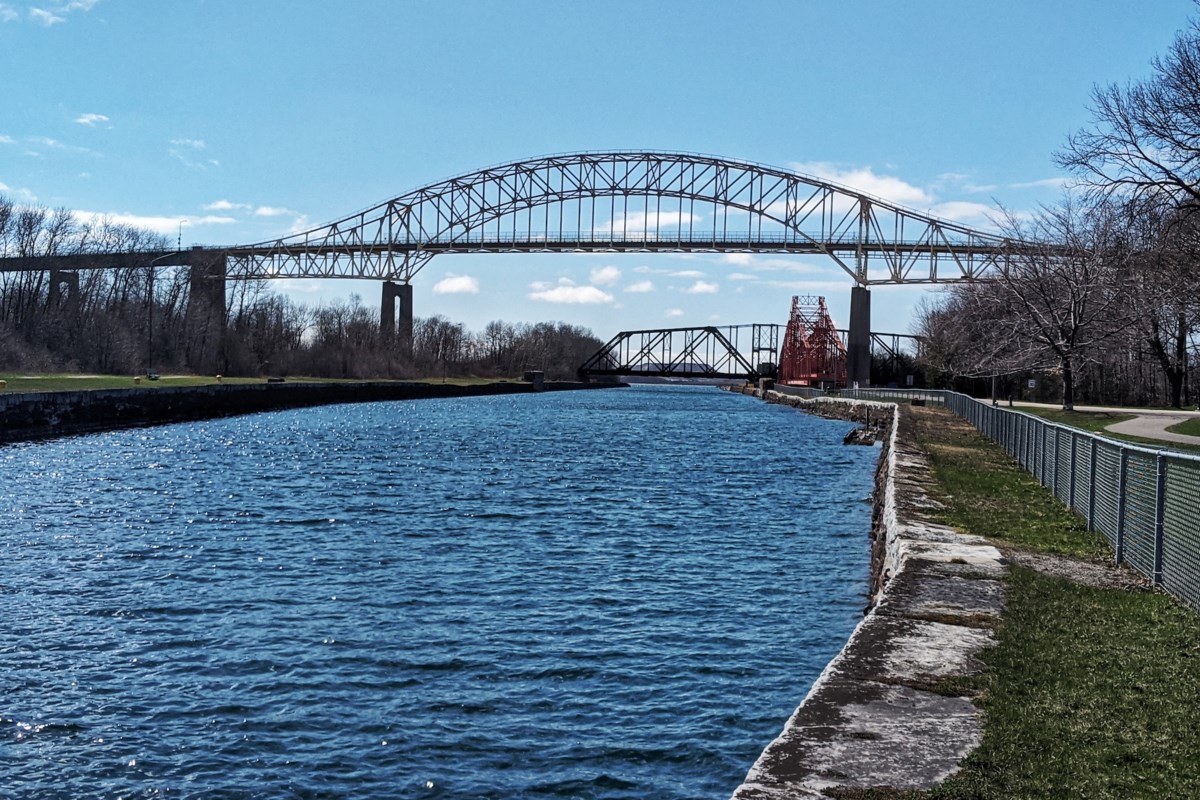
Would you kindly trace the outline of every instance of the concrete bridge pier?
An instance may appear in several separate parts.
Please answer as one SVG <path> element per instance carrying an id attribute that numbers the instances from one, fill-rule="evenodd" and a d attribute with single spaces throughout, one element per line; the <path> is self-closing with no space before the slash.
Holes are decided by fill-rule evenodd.
<path id="1" fill-rule="evenodd" d="M 857 385 L 864 388 L 870 385 L 871 359 L 870 355 L 871 333 L 870 294 L 866 286 L 853 286 L 851 297 L 849 324 L 847 340 L 847 385 L 851 387 Z"/>
<path id="2" fill-rule="evenodd" d="M 185 319 L 186 340 L 185 353 L 188 365 L 198 373 L 211 373 L 220 371 L 220 360 L 226 322 L 226 253 L 222 250 L 193 247 L 186 255 L 186 262 L 190 269 L 189 282 L 189 296 Z"/>
<path id="3" fill-rule="evenodd" d="M 48 297 L 48 304 L 51 309 L 63 305 L 69 309 L 75 307 L 79 300 L 79 273 L 74 271 L 51 270 Z"/>
<path id="4" fill-rule="evenodd" d="M 385 341 L 394 341 L 400 354 L 410 360 L 413 354 L 413 293 L 411 284 L 385 281 L 382 288 L 381 311 L 381 330 Z M 399 306 L 399 318 L 397 322 L 397 306 Z"/>

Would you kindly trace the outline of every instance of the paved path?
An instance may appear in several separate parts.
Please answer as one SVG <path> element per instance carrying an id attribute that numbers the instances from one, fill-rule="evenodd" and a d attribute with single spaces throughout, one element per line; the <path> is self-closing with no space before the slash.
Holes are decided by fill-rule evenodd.
<path id="1" fill-rule="evenodd" d="M 1167 428 L 1190 419 L 1200 418 L 1200 411 L 1183 411 L 1175 409 L 1136 409 L 1093 406 L 1076 406 L 1075 410 L 1083 412 L 1104 412 L 1123 415 L 1134 414 L 1134 418 L 1107 426 L 1106 430 L 1115 433 L 1168 442 L 1200 446 L 1200 437 L 1169 432 Z M 1014 405 L 1050 408 L 1058 408 L 1058 405 L 1019 402 Z"/>

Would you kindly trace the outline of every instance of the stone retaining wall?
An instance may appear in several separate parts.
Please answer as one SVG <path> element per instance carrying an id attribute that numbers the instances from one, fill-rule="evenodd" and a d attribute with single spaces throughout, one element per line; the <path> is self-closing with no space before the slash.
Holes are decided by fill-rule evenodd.
<path id="1" fill-rule="evenodd" d="M 772 391 L 746 391 L 812 413 L 860 421 L 868 414 L 890 417 L 876 482 L 873 540 L 873 605 L 837 657 L 831 661 L 775 740 L 768 745 L 734 794 L 735 800 L 775 800 L 825 797 L 821 791 L 832 788 L 861 789 L 886 786 L 901 790 L 930 788 L 956 772 L 962 759 L 980 743 L 983 713 L 969 699 L 946 691 L 948 678 L 976 673 L 983 668 L 977 654 L 992 643 L 992 629 L 1003 609 L 1004 560 L 998 550 L 979 537 L 967 536 L 924 519 L 923 511 L 935 506 L 923 490 L 929 479 L 927 461 L 906 434 L 909 409 L 885 403 L 820 398 L 808 400 Z"/>

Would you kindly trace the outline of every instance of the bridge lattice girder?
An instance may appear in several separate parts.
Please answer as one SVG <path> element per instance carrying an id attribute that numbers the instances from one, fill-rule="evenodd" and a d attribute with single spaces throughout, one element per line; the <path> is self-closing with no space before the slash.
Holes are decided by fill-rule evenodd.
<path id="1" fill-rule="evenodd" d="M 975 280 L 1004 261 L 1008 242 L 1001 237 L 903 208 L 829 182 L 785 170 L 709 156 L 658 152 L 611 152 L 558 155 L 501 165 L 426 186 L 328 225 L 268 242 L 229 248 L 229 277 L 293 277 L 411 279 L 432 256 L 442 253 L 499 252 L 751 252 L 825 255 L 832 259 L 860 285 Z"/>
<path id="2" fill-rule="evenodd" d="M 585 362 L 579 370 L 581 377 L 620 376 L 744 379 L 758 377 L 757 355 L 765 351 L 772 360 L 780 326 L 771 324 L 743 325 L 621 331 Z"/>

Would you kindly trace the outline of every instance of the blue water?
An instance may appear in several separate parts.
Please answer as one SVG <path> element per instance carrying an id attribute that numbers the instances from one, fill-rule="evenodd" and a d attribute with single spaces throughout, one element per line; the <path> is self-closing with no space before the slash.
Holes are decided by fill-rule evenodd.
<path id="1" fill-rule="evenodd" d="M 712 389 L 641 387 L 623 390 L 325 407 L 72 438 L 0 450 L 0 798 L 727 798 L 859 619 L 867 585 L 870 480 L 878 450 L 841 446 L 847 426 Z"/>

